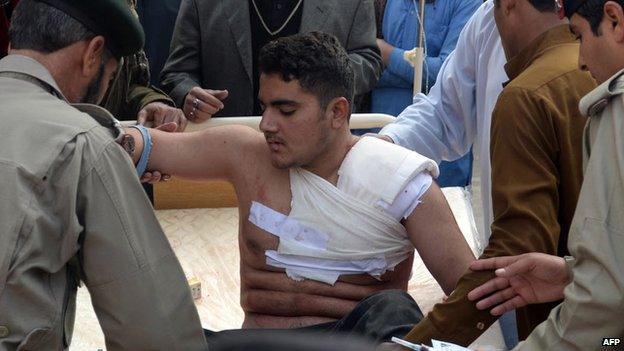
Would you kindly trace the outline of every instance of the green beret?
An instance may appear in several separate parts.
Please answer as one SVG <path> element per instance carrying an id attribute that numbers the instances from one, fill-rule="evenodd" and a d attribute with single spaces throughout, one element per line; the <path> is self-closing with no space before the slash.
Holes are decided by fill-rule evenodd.
<path id="1" fill-rule="evenodd" d="M 145 38 L 143 30 L 138 19 L 131 10 L 126 0 L 37 0 L 56 8 L 80 22 L 97 35 L 101 35 L 106 38 L 107 46 L 115 57 L 119 58 L 133 54 L 143 48 Z"/>

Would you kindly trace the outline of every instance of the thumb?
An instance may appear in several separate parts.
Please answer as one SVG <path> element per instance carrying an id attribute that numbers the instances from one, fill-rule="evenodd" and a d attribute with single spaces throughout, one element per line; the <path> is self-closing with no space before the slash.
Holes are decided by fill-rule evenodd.
<path id="1" fill-rule="evenodd" d="M 178 127 L 177 123 L 173 122 L 167 122 L 169 123 L 165 123 L 154 129 L 170 133 L 174 133 L 177 129 Z"/>
<path id="2" fill-rule="evenodd" d="M 149 114 L 147 108 L 143 108 L 138 114 L 137 120 L 137 124 L 142 125 L 144 125 L 147 120 Z"/>

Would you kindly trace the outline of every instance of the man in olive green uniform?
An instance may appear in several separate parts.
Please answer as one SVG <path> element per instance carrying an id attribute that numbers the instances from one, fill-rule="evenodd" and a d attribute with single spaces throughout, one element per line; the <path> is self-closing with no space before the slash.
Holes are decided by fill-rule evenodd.
<path id="1" fill-rule="evenodd" d="M 0 61 L 0 290 L 0 350 L 62 350 L 68 347 L 72 333 L 76 288 L 81 279 L 87 286 L 109 350 L 127 349 L 200 350 L 206 347 L 199 319 L 183 272 L 140 186 L 135 170 L 126 153 L 113 138 L 111 116 L 97 106 L 86 106 L 101 117 L 97 120 L 73 108 L 70 103 L 98 103 L 102 98 L 119 59 L 140 49 L 144 42 L 140 25 L 123 0 L 22 0 L 15 10 L 11 29 L 12 49 L 9 56 Z M 128 150 L 132 152 L 132 145 L 124 138 Z"/>
<path id="2" fill-rule="evenodd" d="M 624 0 L 568 0 L 563 3 L 573 32 L 581 41 L 579 65 L 585 70 L 589 70 L 601 85 L 584 97 L 580 103 L 580 112 L 589 118 L 583 140 L 584 179 L 575 213 L 570 227 L 569 250 L 572 256 L 565 259 L 547 255 L 532 254 L 479 261 L 473 264 L 472 269 L 495 269 L 498 277 L 472 292 L 470 297 L 474 300 L 486 298 L 477 305 L 483 309 L 494 308 L 499 313 L 526 305 L 564 299 L 550 314 L 548 319 L 537 327 L 531 335 L 514 350 L 621 350 L 624 340 L 624 253 L 624 137 Z"/>
<path id="3" fill-rule="evenodd" d="M 143 48 L 136 52 L 124 57 L 123 62 L 117 75 L 111 83 L 109 89 L 100 105 L 106 109 L 119 120 L 137 120 L 141 123 L 149 121 L 156 127 L 169 122 L 175 122 L 178 126 L 177 131 L 183 131 L 188 122 L 181 109 L 176 108 L 174 101 L 160 90 L 150 85 L 149 64 Z M 136 18 L 136 0 L 126 0 Z"/>

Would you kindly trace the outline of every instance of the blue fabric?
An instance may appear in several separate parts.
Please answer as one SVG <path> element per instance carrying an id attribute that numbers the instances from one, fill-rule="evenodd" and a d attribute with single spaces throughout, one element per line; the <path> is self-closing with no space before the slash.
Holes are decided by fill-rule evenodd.
<path id="1" fill-rule="evenodd" d="M 499 322 L 507 349 L 510 350 L 514 349 L 519 343 L 519 338 L 517 328 L 516 312 L 513 310 L 506 313 L 499 318 Z"/>
<path id="2" fill-rule="evenodd" d="M 418 11 L 418 0 L 388 0 L 386 6 L 382 28 L 384 39 L 391 45 L 395 47 L 391 55 L 390 62 L 384 71 L 377 86 L 372 93 L 372 112 L 389 114 L 397 117 L 404 109 L 412 103 L 414 69 L 403 57 L 404 52 L 412 49 L 416 46 L 419 23 L 416 15 Z M 434 84 L 439 71 L 444 61 L 455 48 L 460 32 L 468 20 L 481 4 L 481 0 L 435 0 L 426 2 L 425 9 L 425 28 L 427 52 L 424 68 L 422 85 L 424 91 Z M 441 175 L 438 179 L 439 186 L 465 186 L 470 184 L 472 172 L 472 151 L 454 162 L 441 162 L 440 167 Z"/>
<path id="3" fill-rule="evenodd" d="M 141 178 L 146 171 L 151 153 L 152 147 L 152 142 L 151 135 L 148 129 L 141 125 L 134 125 L 130 127 L 137 129 L 142 133 L 143 143 L 143 150 L 137 165 L 136 164 L 136 169 L 138 177 Z"/>

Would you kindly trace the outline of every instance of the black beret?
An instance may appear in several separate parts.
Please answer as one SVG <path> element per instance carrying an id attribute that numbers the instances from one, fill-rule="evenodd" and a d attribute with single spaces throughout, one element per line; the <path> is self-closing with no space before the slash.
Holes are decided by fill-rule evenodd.
<path id="1" fill-rule="evenodd" d="M 580 6 L 587 1 L 585 0 L 562 0 L 565 13 L 565 16 L 569 18 L 576 13 Z"/>
<path id="2" fill-rule="evenodd" d="M 97 35 L 101 35 L 106 38 L 107 46 L 113 54 L 118 58 L 130 55 L 142 49 L 144 44 L 145 38 L 143 30 L 138 19 L 131 10 L 126 0 L 37 0 L 56 8 L 80 22 Z"/>

